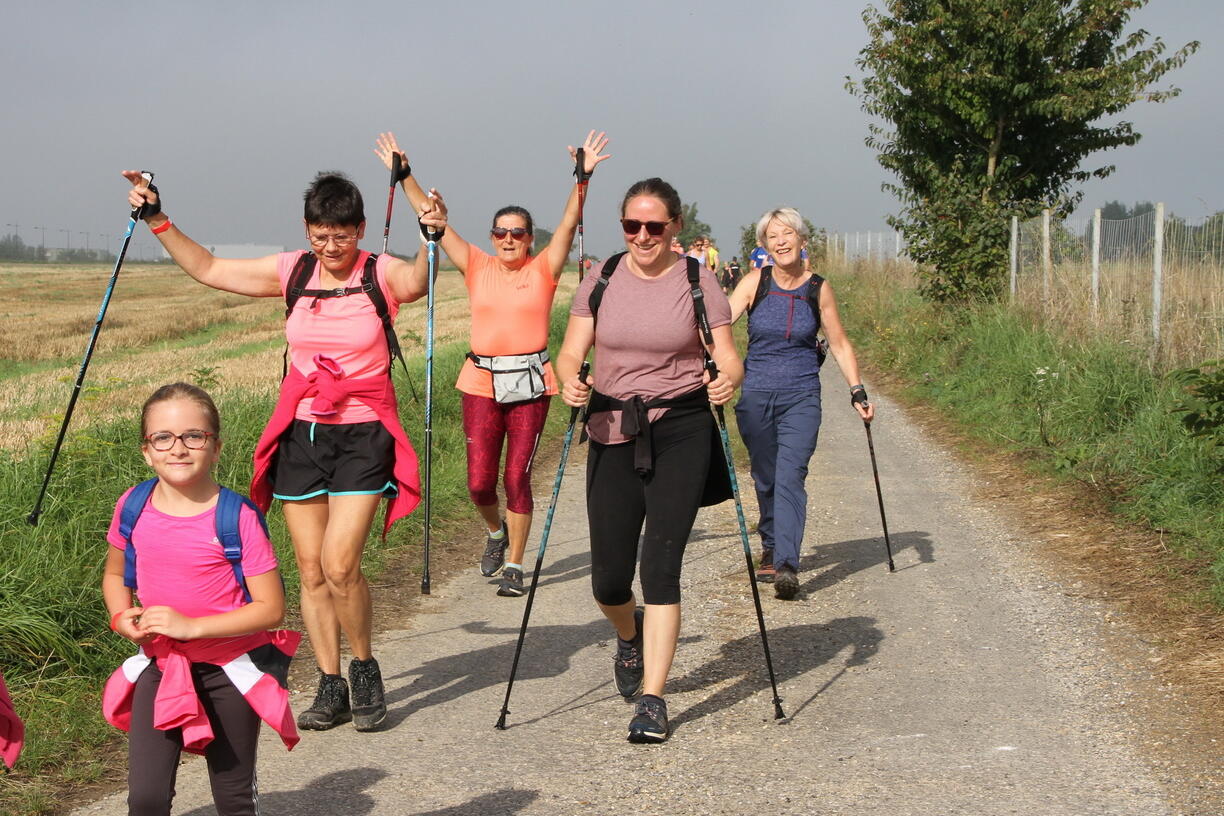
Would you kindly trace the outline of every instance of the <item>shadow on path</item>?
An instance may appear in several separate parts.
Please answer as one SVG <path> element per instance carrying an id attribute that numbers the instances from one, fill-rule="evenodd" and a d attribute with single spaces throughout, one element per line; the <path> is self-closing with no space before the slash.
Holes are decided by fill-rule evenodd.
<path id="1" fill-rule="evenodd" d="M 519 628 L 517 624 L 510 626 L 490 626 L 486 621 L 466 623 L 461 628 L 469 634 L 498 636 L 506 639 L 492 646 L 476 648 L 427 661 L 414 669 L 386 678 L 389 687 L 397 680 L 416 675 L 412 682 L 389 689 L 385 698 L 390 709 L 384 728 L 392 728 L 416 712 L 435 705 L 448 702 L 492 686 L 504 686 L 508 679 Z M 515 684 L 525 680 L 558 676 L 567 671 L 573 654 L 597 641 L 609 639 L 609 624 L 601 618 L 581 625 L 530 625 L 524 643 Z M 490 723 L 496 719 L 498 710 L 490 709 Z M 407 705 L 394 706 L 407 699 Z"/>
<path id="2" fill-rule="evenodd" d="M 415 816 L 509 816 L 518 812 L 532 803 L 539 797 L 539 792 L 534 790 L 505 789 L 481 796 L 459 805 L 420 813 Z"/>
<path id="3" fill-rule="evenodd" d="M 811 553 L 800 558 L 800 576 L 803 580 L 800 593 L 809 594 L 834 585 L 858 572 L 887 563 L 887 554 L 883 537 L 874 537 L 835 542 L 818 547 Z M 910 547 L 916 551 L 920 563 L 931 563 L 935 561 L 934 546 L 929 533 L 922 531 L 907 531 L 890 535 L 894 557 Z"/>
<path id="4" fill-rule="evenodd" d="M 853 649 L 846 666 L 865 664 L 877 651 L 884 636 L 873 617 L 837 618 L 825 624 L 803 624 L 767 630 L 773 664 L 779 686 L 826 663 L 847 647 Z M 720 649 L 720 656 L 668 684 L 669 693 L 696 691 L 735 678 L 733 682 L 675 716 L 671 721 L 673 729 L 734 705 L 759 692 L 770 689 L 759 632 L 755 632 L 727 643 Z M 810 698 L 788 714 L 792 717 L 810 703 Z"/>
<path id="5" fill-rule="evenodd" d="M 366 790 L 387 777 L 388 773 L 380 769 L 365 767 L 330 773 L 313 780 L 303 788 L 295 791 L 261 794 L 259 798 L 259 811 L 266 816 L 333 816 L 340 813 L 349 816 L 362 816 L 373 811 L 375 800 Z M 188 812 L 185 816 L 215 816 L 216 809 L 211 805 Z M 436 813 L 474 813 L 478 811 L 436 811 Z M 514 811 L 483 811 L 489 813 Z"/>

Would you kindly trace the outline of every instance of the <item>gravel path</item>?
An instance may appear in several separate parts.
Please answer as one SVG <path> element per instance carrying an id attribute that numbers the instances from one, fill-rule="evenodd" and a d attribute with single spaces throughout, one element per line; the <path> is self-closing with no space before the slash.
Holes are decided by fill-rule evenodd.
<path id="1" fill-rule="evenodd" d="M 1190 798 L 1140 753 L 1144 731 L 1124 703 L 1134 694 L 1157 696 L 1155 681 L 1118 664 L 1106 650 L 1102 611 L 1049 578 L 1029 546 L 991 507 L 970 501 L 974 478 L 880 395 L 875 438 L 898 571 L 887 572 L 864 434 L 837 386 L 825 401 L 825 424 L 809 482 L 809 537 L 799 600 L 782 603 L 766 585 L 761 595 L 787 720 L 775 722 L 732 503 L 702 511 L 686 556 L 684 624 L 668 695 L 674 735 L 664 746 L 633 746 L 623 739 L 632 710 L 611 687 L 612 633 L 590 600 L 583 488 L 584 449 L 574 449 L 553 527 L 506 731 L 495 730 L 524 601 L 500 598 L 475 568 L 437 585 L 420 613 L 377 641 L 391 709 L 385 731 L 361 735 L 349 727 L 308 734 L 291 754 L 265 732 L 260 764 L 262 814 L 432 814 L 853 814 L 1135 814 L 1219 813 L 1220 775 L 1202 781 Z M 213 814 L 203 766 L 192 760 L 180 772 L 176 813 Z M 540 464 L 536 510 L 542 523 L 556 461 Z M 125 814 L 124 793 L 77 810 L 76 814 Z M 750 481 L 741 474 L 749 522 L 755 517 Z M 298 709 L 310 703 L 306 693 L 294 696 Z"/>

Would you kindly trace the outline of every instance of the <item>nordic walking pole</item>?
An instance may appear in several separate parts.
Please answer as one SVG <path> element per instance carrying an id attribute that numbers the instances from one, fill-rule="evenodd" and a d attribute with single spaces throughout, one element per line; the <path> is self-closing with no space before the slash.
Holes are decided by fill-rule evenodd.
<path id="1" fill-rule="evenodd" d="M 433 392 L 432 388 L 434 343 L 435 280 L 438 264 L 437 251 L 442 232 L 434 230 L 422 224 L 421 229 L 426 241 L 428 257 L 427 310 L 425 361 L 425 456 L 423 573 L 421 583 L 421 594 L 430 595 L 430 554 L 432 447 L 432 412 Z"/>
<path id="2" fill-rule="evenodd" d="M 579 259 L 578 270 L 579 282 L 583 280 L 585 269 L 584 233 L 584 223 L 583 214 L 588 182 L 591 174 L 585 171 L 584 148 L 576 148 L 575 176 L 577 180 L 578 208 L 578 215 L 577 230 L 579 249 Z"/>
<path id="3" fill-rule="evenodd" d="M 557 472 L 545 521 L 541 534 L 537 557 L 527 598 L 508 683 L 500 715 L 495 727 L 500 730 L 506 730 L 506 718 L 509 713 L 508 705 L 517 669 L 546 547 L 577 419 L 581 413 L 585 413 L 585 408 L 573 407 L 571 411 L 571 417 L 565 434 Z M 581 381 L 585 383 L 590 369 L 590 363 L 584 360 L 578 375 Z"/>
<path id="4" fill-rule="evenodd" d="M 759 593 L 754 574 L 752 556 L 742 504 L 722 405 L 715 405 L 715 412 L 724 454 L 732 488 L 743 550 L 745 557 L 766 664 L 773 693 L 774 716 L 776 720 L 785 718 L 778 690 L 770 652 Z M 706 367 L 709 372 L 711 381 L 718 377 L 718 368 L 712 359 L 707 358 Z"/>
<path id="5" fill-rule="evenodd" d="M 881 489 L 879 479 L 876 459 L 870 426 L 870 422 L 864 420 L 864 426 L 866 433 L 875 485 L 885 540 L 889 572 L 895 572 L 895 567 L 893 559 Z"/>
<path id="6" fill-rule="evenodd" d="M 396 185 L 410 174 L 411 168 L 403 164 L 401 154 L 395 151 L 392 155 L 392 164 L 382 246 L 382 254 L 388 254 L 389 232 L 391 226 L 393 205 Z M 414 402 L 419 403 L 412 378 L 405 365 L 403 366 L 412 397 Z"/>
<path id="7" fill-rule="evenodd" d="M 89 339 L 48 466 L 44 479 L 33 510 L 26 519 L 31 526 L 37 526 L 42 510 L 42 504 L 83 383 L 87 368 L 95 348 L 102 324 L 135 228 L 143 213 L 145 204 L 132 209 L 124 238 Z M 141 171 L 146 187 L 153 181 L 154 173 L 150 171 Z"/>

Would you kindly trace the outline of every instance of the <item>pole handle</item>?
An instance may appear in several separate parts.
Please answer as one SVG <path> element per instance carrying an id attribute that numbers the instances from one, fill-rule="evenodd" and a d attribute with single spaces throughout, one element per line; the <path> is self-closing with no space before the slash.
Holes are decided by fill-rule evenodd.
<path id="1" fill-rule="evenodd" d="M 592 174 L 585 170 L 585 153 L 584 148 L 576 148 L 575 155 L 575 165 L 574 174 L 579 185 L 587 184 Z"/>
<path id="2" fill-rule="evenodd" d="M 138 186 L 142 189 L 147 189 L 151 184 L 155 175 L 153 171 L 148 171 L 142 170 L 141 175 L 144 183 Z M 140 220 L 147 205 L 143 204 L 139 206 L 132 208 L 130 215 L 130 219 L 135 221 Z"/>

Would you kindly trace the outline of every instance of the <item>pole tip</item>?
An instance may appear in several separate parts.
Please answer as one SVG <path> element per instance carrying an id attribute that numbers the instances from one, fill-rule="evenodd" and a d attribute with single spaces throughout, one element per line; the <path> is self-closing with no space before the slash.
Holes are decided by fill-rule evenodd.
<path id="1" fill-rule="evenodd" d="M 40 511 L 35 511 L 28 515 L 27 520 L 28 524 L 32 526 L 37 526 L 39 521 Z"/>
<path id="2" fill-rule="evenodd" d="M 506 718 L 508 711 L 503 710 L 495 726 L 496 730 L 506 730 Z"/>
<path id="3" fill-rule="evenodd" d="M 775 711 L 774 720 L 784 720 L 786 716 L 782 708 L 780 698 L 774 700 L 774 707 Z"/>
<path id="4" fill-rule="evenodd" d="M 428 580 L 423 580 L 421 586 L 421 595 L 431 595 L 431 589 L 430 584 Z"/>

